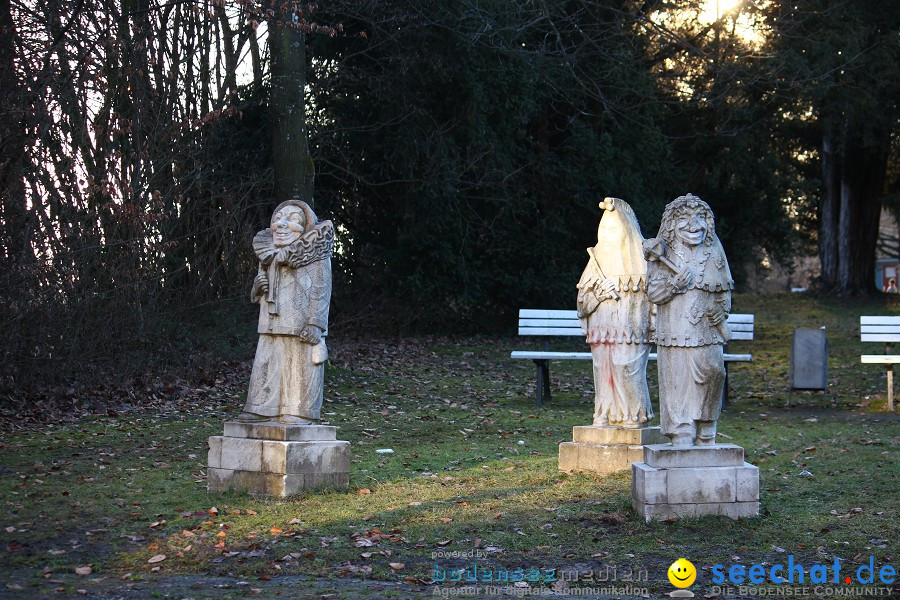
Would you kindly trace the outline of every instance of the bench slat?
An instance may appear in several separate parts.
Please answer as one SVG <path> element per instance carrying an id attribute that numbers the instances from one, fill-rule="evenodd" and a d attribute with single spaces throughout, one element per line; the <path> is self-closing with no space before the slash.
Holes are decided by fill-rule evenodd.
<path id="1" fill-rule="evenodd" d="M 900 325 L 900 316 L 860 316 L 860 325 Z"/>
<path id="2" fill-rule="evenodd" d="M 729 314 L 727 321 L 730 325 L 739 323 L 744 324 L 753 324 L 755 321 L 755 314 Z"/>
<path id="3" fill-rule="evenodd" d="M 884 333 L 889 334 L 893 334 L 900 333 L 900 325 L 862 325 L 860 331 L 864 334 Z"/>
<path id="4" fill-rule="evenodd" d="M 545 327 L 541 328 L 519 328 L 519 335 L 559 336 L 583 336 L 580 329 L 561 327 Z"/>
<path id="5" fill-rule="evenodd" d="M 577 319 L 577 310 L 555 310 L 533 309 L 520 309 L 519 314 L 519 318 L 537 318 L 541 319 L 546 318 L 558 319 L 569 318 Z"/>
<path id="6" fill-rule="evenodd" d="M 549 328 L 560 329 L 560 328 L 577 330 L 579 336 L 581 331 L 581 326 L 579 321 L 552 320 L 546 319 L 524 319 L 519 321 L 519 327 L 520 335 L 539 335 L 541 334 L 527 333 L 533 330 Z M 752 324 L 734 324 L 728 323 L 729 328 L 734 335 L 732 339 L 753 339 L 754 328 Z M 749 336 L 738 337 L 739 334 L 749 334 Z"/>
<path id="7" fill-rule="evenodd" d="M 889 334 L 885 333 L 874 333 L 870 334 L 861 334 L 861 342 L 900 342 L 900 333 L 893 333 Z"/>
<path id="8" fill-rule="evenodd" d="M 519 319 L 519 328 L 528 327 L 578 327 L 580 330 L 580 321 L 577 319 Z"/>
<path id="9" fill-rule="evenodd" d="M 538 309 L 519 309 L 519 319 L 577 319 L 577 310 Z M 747 323 L 751 324 L 755 322 L 755 314 L 750 314 L 734 313 L 729 315 L 727 320 L 729 324 L 740 323 Z M 898 319 L 897 324 L 900 324 L 900 317 L 895 317 Z"/>
<path id="10" fill-rule="evenodd" d="M 900 363 L 900 355 L 861 355 L 861 363 L 872 364 L 891 364 Z"/>
<path id="11" fill-rule="evenodd" d="M 583 337 L 580 326 L 581 325 L 569 327 L 564 326 L 530 327 L 519 327 L 518 334 L 522 336 L 558 336 Z M 753 340 L 755 334 L 751 331 L 732 331 L 732 341 Z"/>
<path id="12" fill-rule="evenodd" d="M 590 352 L 568 352 L 538 351 L 512 351 L 510 357 L 512 359 L 547 360 L 590 360 L 592 357 Z M 726 362 L 752 362 L 752 354 L 737 354 L 727 353 L 723 355 Z M 657 353 L 649 353 L 649 360 L 657 360 Z"/>
<path id="13" fill-rule="evenodd" d="M 509 358 L 516 359 L 545 360 L 574 360 L 591 359 L 591 352 L 557 352 L 549 351 L 545 352 L 537 351 L 513 351 Z"/>

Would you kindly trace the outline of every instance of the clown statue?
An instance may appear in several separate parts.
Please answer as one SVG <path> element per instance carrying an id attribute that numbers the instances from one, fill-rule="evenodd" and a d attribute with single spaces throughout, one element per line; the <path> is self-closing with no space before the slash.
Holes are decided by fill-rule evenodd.
<path id="1" fill-rule="evenodd" d="M 269 228 L 259 232 L 253 240 L 253 248 L 259 262 L 259 269 L 251 291 L 251 300 L 261 305 L 258 326 L 259 338 L 244 412 L 238 417 L 239 421 L 277 420 L 288 424 L 315 424 L 319 422 L 324 389 L 324 364 L 328 356 L 324 338 L 327 331 L 331 284 L 331 258 L 335 229 L 330 221 L 319 222 L 307 203 L 297 200 L 288 200 L 275 209 Z"/>

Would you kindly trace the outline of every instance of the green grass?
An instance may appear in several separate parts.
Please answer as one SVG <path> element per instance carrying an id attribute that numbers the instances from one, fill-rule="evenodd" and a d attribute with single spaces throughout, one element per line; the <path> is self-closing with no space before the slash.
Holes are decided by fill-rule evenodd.
<path id="1" fill-rule="evenodd" d="M 865 302 L 809 299 L 797 296 L 735 296 L 734 311 L 756 313 L 756 341 L 733 343 L 731 351 L 754 353 L 754 363 L 731 366 L 732 403 L 719 424 L 725 441 L 744 446 L 748 460 L 760 466 L 762 518 L 736 521 L 716 517 L 646 525 L 630 511 L 630 472 L 601 476 L 563 474 L 556 469 L 558 443 L 571 440 L 571 426 L 590 422 L 592 385 L 586 360 L 552 364 L 552 404 L 533 407 L 533 364 L 509 359 L 509 351 L 539 344 L 521 339 L 400 339 L 350 343 L 332 339 L 332 362 L 328 371 L 325 416 L 352 445 L 351 489 L 280 501 L 233 494 L 210 495 L 205 490 L 206 439 L 242 408 L 245 376 L 241 375 L 186 394 L 166 410 L 89 416 L 76 425 L 32 427 L 6 435 L 0 446 L 0 574 L 12 591 L 32 596 L 136 588 L 138 595 L 242 596 L 257 588 L 263 595 L 335 594 L 339 597 L 431 595 L 435 564 L 448 571 L 473 565 L 474 558 L 433 558 L 433 552 L 479 551 L 479 565 L 496 568 L 602 569 L 604 565 L 648 571 L 649 581 L 641 584 L 655 596 L 673 589 L 664 576 L 669 563 L 683 555 L 701 571 L 693 591 L 708 589 L 712 564 L 783 563 L 789 553 L 808 566 L 840 558 L 850 567 L 875 557 L 876 565 L 897 565 L 900 420 L 885 411 L 885 379 L 878 366 L 859 364 L 859 354 L 881 352 L 880 345 L 859 343 L 859 314 L 900 314 L 900 305 L 892 297 Z M 795 327 L 827 327 L 830 350 L 828 393 L 789 392 L 787 379 L 791 333 Z M 357 547 L 355 540 L 377 536 L 371 547 Z M 655 369 L 650 366 L 651 394 L 656 398 Z M 74 575 L 75 568 L 90 565 L 91 575 Z M 162 553 L 166 559 L 154 565 L 147 560 Z M 377 448 L 393 448 L 394 454 L 375 454 Z M 578 347 L 562 339 L 559 347 Z"/>

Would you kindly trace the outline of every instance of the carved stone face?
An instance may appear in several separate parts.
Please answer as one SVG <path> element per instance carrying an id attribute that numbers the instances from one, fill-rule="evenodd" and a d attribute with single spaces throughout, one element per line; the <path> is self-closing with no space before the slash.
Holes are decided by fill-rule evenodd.
<path id="1" fill-rule="evenodd" d="M 676 237 L 684 244 L 692 247 L 697 246 L 703 243 L 708 233 L 708 228 L 705 211 L 701 208 L 684 211 L 677 218 L 675 229 Z"/>
<path id="2" fill-rule="evenodd" d="M 290 245 L 297 241 L 303 234 L 305 229 L 305 217 L 302 210 L 296 206 L 289 205 L 284 207 L 273 215 L 271 223 L 274 245 L 279 248 Z"/>

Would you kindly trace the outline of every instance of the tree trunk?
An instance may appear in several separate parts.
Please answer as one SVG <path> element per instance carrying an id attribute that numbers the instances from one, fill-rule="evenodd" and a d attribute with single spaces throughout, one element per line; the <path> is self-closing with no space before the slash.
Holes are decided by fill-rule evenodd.
<path id="1" fill-rule="evenodd" d="M 888 135 L 884 135 L 875 145 L 864 145 L 858 134 L 850 131 L 846 134 L 841 182 L 841 224 L 839 242 L 840 253 L 839 284 L 838 291 L 843 294 L 856 294 L 869 293 L 875 290 L 875 258 L 884 185 L 886 176 L 889 145 Z"/>
<path id="2" fill-rule="evenodd" d="M 843 295 L 855 295 L 874 292 L 875 258 L 883 193 L 886 177 L 890 139 L 885 133 L 876 140 L 863 140 L 858 126 L 848 119 L 840 132 L 832 122 L 825 122 L 822 147 L 823 196 L 819 212 L 819 252 L 821 267 L 821 281 L 825 291 Z"/>
<path id="3" fill-rule="evenodd" d="M 819 254 L 821 271 L 820 275 L 823 286 L 829 290 L 837 285 L 839 260 L 838 249 L 838 232 L 839 214 L 841 202 L 840 187 L 841 172 L 837 138 L 833 122 L 829 119 L 825 119 L 823 125 L 822 154 L 822 172 L 824 188 L 818 216 L 819 224 Z"/>
<path id="4" fill-rule="evenodd" d="M 272 143 L 276 204 L 294 198 L 304 200 L 312 206 L 313 166 L 308 147 L 305 117 L 305 85 L 306 65 L 304 33 L 292 22 L 292 13 L 277 16 L 269 22 L 269 33 L 271 60 L 271 77 L 272 85 L 270 107 L 272 118 Z"/>
<path id="5" fill-rule="evenodd" d="M 249 30 L 249 42 L 250 48 L 254 91 L 262 87 L 262 82 L 263 76 L 262 72 L 261 57 L 256 29 L 249 22 L 247 26 Z"/>
<path id="6" fill-rule="evenodd" d="M 26 256 L 31 254 L 28 231 L 28 216 L 23 169 L 24 154 L 26 138 L 22 92 L 16 73 L 15 56 L 15 29 L 11 13 L 10 0 L 0 0 L 0 218 L 0 260 L 5 268 L 17 263 Z"/>

